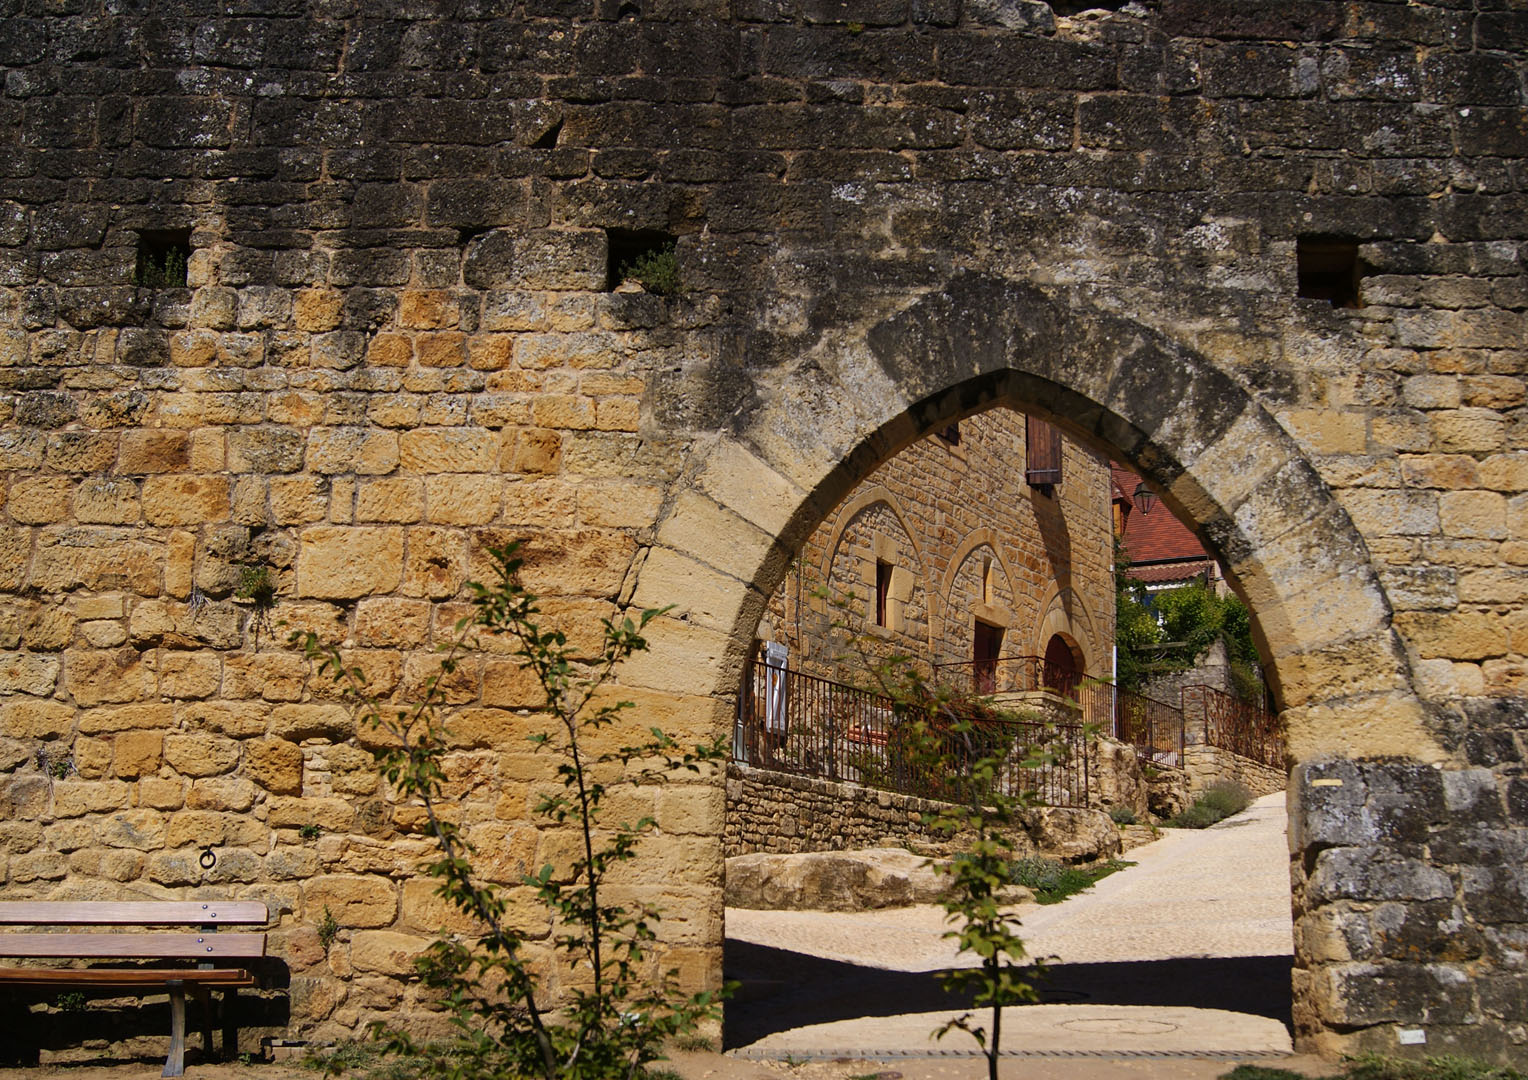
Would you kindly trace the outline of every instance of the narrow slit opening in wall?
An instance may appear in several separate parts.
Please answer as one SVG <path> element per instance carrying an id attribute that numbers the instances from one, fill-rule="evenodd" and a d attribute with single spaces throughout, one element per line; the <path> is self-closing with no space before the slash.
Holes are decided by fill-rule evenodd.
<path id="1" fill-rule="evenodd" d="M 134 281 L 135 285 L 148 288 L 184 288 L 187 284 L 187 266 L 191 252 L 190 237 L 191 229 L 142 230 L 138 235 Z"/>
<path id="2" fill-rule="evenodd" d="M 1302 236 L 1297 239 L 1297 296 L 1305 298 L 1326 300 L 1335 307 L 1354 309 L 1362 307 L 1361 282 L 1368 269 L 1358 255 L 1358 244 L 1355 240 L 1318 236 Z"/>
<path id="3" fill-rule="evenodd" d="M 888 627 L 888 603 L 891 591 L 892 573 L 892 564 L 882 560 L 876 560 L 875 600 L 875 625 L 882 627 Z"/>
<path id="4" fill-rule="evenodd" d="M 676 238 L 673 234 L 658 230 L 632 230 L 613 228 L 607 230 L 607 291 L 614 291 L 628 279 L 638 281 L 651 289 L 641 278 L 644 268 L 665 260 L 672 260 Z"/>

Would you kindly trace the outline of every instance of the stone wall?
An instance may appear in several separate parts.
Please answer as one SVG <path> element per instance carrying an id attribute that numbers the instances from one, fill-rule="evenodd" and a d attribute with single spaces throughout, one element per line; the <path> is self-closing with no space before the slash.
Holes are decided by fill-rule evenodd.
<path id="1" fill-rule="evenodd" d="M 1366 934 L 1307 920 L 1299 942 L 1301 1045 L 1400 1048 L 1400 1030 L 1435 1024 L 1501 1056 L 1525 1057 L 1512 891 L 1525 829 L 1516 799 L 1528 689 L 1528 389 L 1524 380 L 1528 13 L 1500 4 L 1170 0 L 1061 17 L 1041 2 L 747 0 L 233 4 L 15 4 L 2 5 L 0 131 L 0 844 L 6 897 L 227 894 L 266 898 L 277 912 L 273 950 L 292 975 L 290 1035 L 348 1037 L 377 1017 L 428 1020 L 402 960 L 444 923 L 417 878 L 417 813 L 365 785 L 368 736 L 276 634 L 255 638 L 234 595 L 245 563 L 271 569 L 279 619 L 344 647 L 386 693 L 406 698 L 428 672 L 490 545 L 521 536 L 550 621 L 582 635 L 597 617 L 674 603 L 620 677 L 632 727 L 664 726 L 686 742 L 726 732 L 758 619 L 805 538 L 882 461 L 948 423 L 1000 405 L 1027 410 L 1136 468 L 1196 528 L 1252 610 L 1295 762 L 1370 776 L 1369 810 L 1328 857 L 1315 804 L 1295 800 L 1301 910 L 1365 905 Z M 563 850 L 530 812 L 547 763 L 527 754 L 524 680 L 493 655 L 473 660 L 449 689 L 458 730 L 448 780 L 466 826 L 505 882 Z M 659 821 L 628 895 L 663 905 L 662 955 L 692 987 L 720 980 L 722 779 L 685 776 L 625 804 Z M 674 241 L 678 292 L 613 290 L 631 250 Z M 139 276 L 139 247 L 189 247 L 185 287 Z M 1357 858 L 1422 865 L 1392 902 L 1385 875 L 1340 871 Z M 343 925 L 333 949 L 315 942 L 325 905 Z M 1450 794 L 1411 813 L 1421 777 Z M 211 837 L 220 861 L 203 877 L 194 857 Z"/>
<path id="2" fill-rule="evenodd" d="M 1241 785 L 1258 797 L 1286 789 L 1288 778 L 1284 771 L 1217 747 L 1201 745 L 1187 748 L 1183 769 L 1187 776 L 1187 787 L 1191 796 L 1218 782 L 1233 782 Z"/>
<path id="3" fill-rule="evenodd" d="M 727 857 L 757 853 L 780 854 L 887 847 L 907 847 L 930 853 L 945 851 L 949 837 L 928 827 L 942 805 L 930 800 L 850 784 L 759 769 L 733 762 L 727 770 L 727 810 L 724 852 Z"/>
<path id="4" fill-rule="evenodd" d="M 934 663 L 970 662 L 975 619 L 1001 629 L 1004 656 L 1043 656 L 1051 634 L 1062 631 L 1076 641 L 1087 674 L 1107 677 L 1113 634 L 1113 536 L 1107 459 L 1091 449 L 1063 439 L 1062 482 L 1047 489 L 1026 483 L 1026 417 L 1010 409 L 997 409 L 964 419 L 951 430 L 916 441 L 877 468 L 846 496 L 804 542 L 787 576 L 772 596 L 759 636 L 788 644 L 792 667 L 842 679 L 846 673 L 843 624 L 889 650 Z M 894 566 L 886 626 L 874 625 L 875 567 L 878 559 Z M 830 601 L 852 593 L 858 599 L 848 610 Z M 958 669 L 953 676 L 969 680 L 969 670 Z"/>

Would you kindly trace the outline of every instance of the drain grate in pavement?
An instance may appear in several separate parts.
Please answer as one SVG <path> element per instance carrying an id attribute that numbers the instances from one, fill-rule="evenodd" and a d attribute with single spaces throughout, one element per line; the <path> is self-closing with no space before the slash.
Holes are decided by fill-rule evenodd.
<path id="1" fill-rule="evenodd" d="M 977 1057 L 982 1053 L 977 1049 L 872 1050 L 868 1049 L 772 1049 L 743 1047 L 727 1051 L 725 1056 L 750 1060 L 785 1060 L 808 1061 L 841 1059 L 870 1060 Z M 1157 1050 L 1059 1050 L 1006 1050 L 1001 1052 L 1003 1058 L 1090 1058 L 1113 1059 L 1164 1058 L 1223 1060 L 1290 1058 L 1290 1052 L 1270 1050 L 1231 1051 Z"/>

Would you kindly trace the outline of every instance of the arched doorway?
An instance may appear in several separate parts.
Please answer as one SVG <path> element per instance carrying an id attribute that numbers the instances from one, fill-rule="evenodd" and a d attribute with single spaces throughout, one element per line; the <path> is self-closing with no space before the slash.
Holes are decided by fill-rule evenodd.
<path id="1" fill-rule="evenodd" d="M 1047 643 L 1043 657 L 1044 666 L 1043 685 L 1064 698 L 1074 698 L 1083 673 L 1075 648 L 1061 634 L 1053 634 Z"/>
<path id="2" fill-rule="evenodd" d="M 855 336 L 824 345 L 801 367 L 779 373 L 733 416 L 726 432 L 693 449 L 679 486 L 654 531 L 654 545 L 688 561 L 684 592 L 705 598 L 704 611 L 688 600 L 650 628 L 652 652 L 623 676 L 635 684 L 699 694 L 714 704 L 715 732 L 729 725 L 734 697 L 763 606 L 803 539 L 870 470 L 917 437 L 995 404 L 1010 404 L 1052 421 L 1072 436 L 1134 466 L 1199 533 L 1249 607 L 1287 727 L 1292 760 L 1322 770 L 1343 759 L 1404 759 L 1424 766 L 1447 757 L 1430 724 L 1363 540 L 1294 439 L 1242 386 L 1210 359 L 1129 320 L 1029 287 L 967 273 Z M 636 602 L 670 603 L 681 584 L 643 569 L 635 585 Z M 1341 1010 L 1301 1007 L 1297 990 L 1296 1020 L 1304 1039 L 1319 1040 Z M 1297 986 L 1309 988 L 1329 959 L 1297 950 Z M 1314 849 L 1296 852 L 1296 900 L 1301 906 Z M 873 380 L 881 392 L 865 397 L 850 388 Z M 1311 835 L 1297 816 L 1293 835 Z M 1311 805 L 1303 790 L 1293 813 Z"/>

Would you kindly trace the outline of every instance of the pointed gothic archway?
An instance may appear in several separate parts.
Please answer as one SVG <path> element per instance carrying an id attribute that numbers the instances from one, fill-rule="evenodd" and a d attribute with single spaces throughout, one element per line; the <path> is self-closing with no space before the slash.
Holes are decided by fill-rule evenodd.
<path id="1" fill-rule="evenodd" d="M 872 469 L 918 437 L 986 408 L 1007 404 L 1055 422 L 1076 438 L 1131 463 L 1160 490 L 1173 511 L 1194 524 L 1249 606 L 1288 728 L 1294 762 L 1380 757 L 1436 762 L 1444 759 L 1362 538 L 1294 440 L 1246 389 L 1211 359 L 1130 320 L 1091 307 L 1078 297 L 968 274 L 852 334 L 826 335 L 801 363 L 770 372 L 724 430 L 698 443 L 653 535 L 654 554 L 636 576 L 634 603 L 679 605 L 651 628 L 652 651 L 622 673 L 626 684 L 702 695 L 717 731 L 725 724 L 763 606 L 804 538 Z M 1296 998 L 1305 1036 L 1319 1038 L 1322 1027 Z M 1307 988 L 1316 957 L 1296 955 Z"/>

